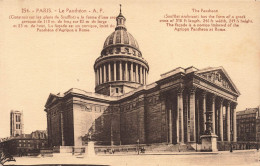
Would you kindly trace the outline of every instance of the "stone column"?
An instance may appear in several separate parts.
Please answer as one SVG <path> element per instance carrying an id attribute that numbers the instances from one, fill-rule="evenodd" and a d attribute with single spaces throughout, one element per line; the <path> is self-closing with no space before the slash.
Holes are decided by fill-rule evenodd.
<path id="1" fill-rule="evenodd" d="M 95 86 L 97 86 L 97 71 L 95 69 Z"/>
<path id="2" fill-rule="evenodd" d="M 190 108 L 190 141 L 192 142 L 196 142 L 196 125 L 195 121 L 196 123 L 195 118 L 195 89 L 197 88 L 193 87 L 190 90 L 190 106 L 189 104 Z"/>
<path id="3" fill-rule="evenodd" d="M 188 93 L 187 95 L 186 93 L 185 99 L 186 113 L 186 125 L 185 123 L 186 127 L 186 133 L 187 135 L 186 136 L 187 142 L 190 142 L 190 126 L 189 115 L 190 117 L 189 110 L 189 101 L 188 103 L 189 99 Z"/>
<path id="4" fill-rule="evenodd" d="M 219 133 L 220 141 L 224 141 L 223 130 L 223 98 L 220 99 L 219 112 Z"/>
<path id="5" fill-rule="evenodd" d="M 112 81 L 111 80 L 111 63 L 108 63 L 108 82 Z"/>
<path id="6" fill-rule="evenodd" d="M 128 62 L 126 60 L 125 65 L 125 80 L 128 81 L 129 81 L 129 77 L 128 66 Z"/>
<path id="7" fill-rule="evenodd" d="M 230 141 L 230 101 L 227 102 L 226 117 L 227 131 L 227 141 L 231 142 Z"/>
<path id="8" fill-rule="evenodd" d="M 99 71 L 100 70 L 96 69 L 96 86 L 99 85 Z"/>
<path id="9" fill-rule="evenodd" d="M 121 82 L 122 78 L 122 63 L 123 62 L 119 61 L 119 79 Z"/>
<path id="10" fill-rule="evenodd" d="M 206 94 L 208 94 L 204 91 L 202 94 L 202 106 L 203 120 L 202 119 L 203 123 L 203 133 L 205 133 L 206 129 Z"/>
<path id="11" fill-rule="evenodd" d="M 143 68 L 141 64 L 140 67 L 140 83 L 143 84 Z"/>
<path id="12" fill-rule="evenodd" d="M 58 112 L 60 113 L 60 126 L 61 124 L 60 128 L 61 140 L 61 145 L 64 146 L 65 145 L 64 132 L 64 121 L 63 112 L 62 111 Z"/>
<path id="13" fill-rule="evenodd" d="M 101 65 L 99 70 L 100 72 L 100 84 L 104 83 L 103 82 L 102 67 Z"/>
<path id="14" fill-rule="evenodd" d="M 197 142 L 201 141 L 200 140 L 200 133 L 201 131 L 200 126 L 201 128 L 200 121 L 200 114 L 199 101 L 199 97 L 198 97 L 194 100 L 196 101 L 195 106 L 197 114 L 196 117 L 197 115 L 196 121 L 197 125 L 196 126 L 197 131 L 195 132 L 197 132 L 196 135 Z"/>
<path id="15" fill-rule="evenodd" d="M 236 107 L 237 103 L 235 103 L 233 107 L 233 142 L 237 142 L 237 133 L 236 118 Z"/>
<path id="16" fill-rule="evenodd" d="M 106 64 L 104 64 L 103 67 L 104 72 L 104 76 L 103 81 L 104 83 L 107 82 L 106 72 L 107 68 L 106 70 Z"/>
<path id="17" fill-rule="evenodd" d="M 172 144 L 172 110 L 170 107 L 169 112 L 169 143 Z"/>
<path id="18" fill-rule="evenodd" d="M 215 134 L 216 133 L 215 122 L 215 99 L 216 97 L 213 93 L 212 98 L 212 106 L 211 104 L 212 108 L 211 107 L 212 114 L 212 133 Z"/>
<path id="19" fill-rule="evenodd" d="M 117 79 L 117 69 L 116 60 L 114 63 L 114 81 L 118 80 Z"/>
<path id="20" fill-rule="evenodd" d="M 183 107 L 183 89 L 179 89 L 178 93 L 178 97 L 177 100 L 178 106 L 177 110 L 179 113 L 179 120 L 180 136 L 180 141 L 183 145 L 184 143 L 184 122 Z M 178 139 L 177 141 L 179 141 Z"/>
<path id="21" fill-rule="evenodd" d="M 138 71 L 138 64 L 136 64 L 136 78 L 135 76 L 136 80 L 134 81 L 138 83 L 139 82 L 138 79 L 139 78 Z"/>
<path id="22" fill-rule="evenodd" d="M 131 62 L 131 69 L 130 73 L 131 81 L 134 81 L 133 74 L 133 62 Z"/>
<path id="23" fill-rule="evenodd" d="M 144 84 L 146 85 L 147 84 L 146 79 L 147 75 L 147 71 L 145 67 L 144 69 Z"/>

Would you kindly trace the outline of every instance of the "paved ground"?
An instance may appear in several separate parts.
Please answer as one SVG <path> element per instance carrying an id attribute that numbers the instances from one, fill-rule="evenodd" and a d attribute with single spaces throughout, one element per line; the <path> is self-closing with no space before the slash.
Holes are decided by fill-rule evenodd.
<path id="1" fill-rule="evenodd" d="M 61 164 L 86 164 L 100 165 L 125 166 L 140 166 L 138 165 L 147 166 L 167 166 L 190 165 L 208 165 L 212 166 L 216 165 L 260 165 L 260 151 L 258 152 L 255 150 L 249 150 L 247 151 L 236 151 L 232 153 L 228 152 L 209 153 L 193 152 L 191 153 L 187 152 L 178 153 L 148 153 L 140 155 L 132 154 L 128 154 L 100 155 L 93 157 L 76 156 L 68 155 L 56 155 L 53 157 L 19 157 L 15 158 L 17 162 L 9 162 L 5 165 L 25 165 Z"/>

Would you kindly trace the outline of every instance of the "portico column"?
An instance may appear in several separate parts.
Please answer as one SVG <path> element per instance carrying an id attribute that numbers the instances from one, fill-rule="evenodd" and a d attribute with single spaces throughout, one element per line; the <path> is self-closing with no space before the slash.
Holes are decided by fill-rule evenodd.
<path id="1" fill-rule="evenodd" d="M 111 65 L 112 64 L 108 63 L 108 82 L 112 81 L 111 80 Z"/>
<path id="2" fill-rule="evenodd" d="M 61 111 L 60 114 L 60 122 L 61 128 L 60 132 L 61 136 L 61 145 L 64 146 L 65 145 L 64 132 L 64 122 L 63 111 Z"/>
<path id="3" fill-rule="evenodd" d="M 117 74 L 116 70 L 117 72 L 116 62 L 115 60 L 114 65 L 114 81 L 118 80 L 117 79 L 117 77 L 116 79 L 117 75 L 116 72 Z"/>
<path id="4" fill-rule="evenodd" d="M 102 76 L 103 78 L 102 73 L 102 66 L 100 66 L 100 71 L 99 69 L 100 73 L 100 84 L 104 83 L 103 82 L 103 80 Z"/>
<path id="5" fill-rule="evenodd" d="M 104 64 L 104 69 L 103 67 L 104 73 L 104 77 L 103 80 L 104 78 L 103 82 L 105 83 L 107 81 L 106 76 L 106 64 Z"/>
<path id="6" fill-rule="evenodd" d="M 180 142 L 183 144 L 184 144 L 184 122 L 183 107 L 183 89 L 179 89 L 178 94 L 178 99 L 177 104 L 178 102 L 178 107 L 177 111 L 179 112 L 179 123 L 180 133 L 179 131 L 180 135 Z M 177 140 L 178 141 L 179 143 L 179 140 Z"/>
<path id="7" fill-rule="evenodd" d="M 172 144 L 172 110 L 170 107 L 169 112 L 169 143 Z"/>
<path id="8" fill-rule="evenodd" d="M 186 125 L 186 136 L 187 142 L 190 142 L 190 126 L 189 115 L 190 117 L 189 111 L 190 113 L 189 108 L 189 97 L 188 93 L 187 95 L 188 91 L 185 96 L 185 105 L 186 111 L 185 109 L 186 116 L 185 121 L 186 119 L 185 127 Z"/>
<path id="9" fill-rule="evenodd" d="M 193 87 L 192 88 L 191 90 L 190 88 L 190 141 L 192 142 L 196 142 L 196 125 L 195 121 L 196 123 L 195 118 L 195 89 L 197 88 Z"/>
<path id="10" fill-rule="evenodd" d="M 128 62 L 125 62 L 125 80 L 128 81 L 129 81 L 128 67 Z"/>
<path id="11" fill-rule="evenodd" d="M 202 106 L 203 120 L 202 119 L 203 123 L 203 133 L 205 133 L 206 129 L 206 94 L 208 94 L 204 91 L 202 94 Z"/>
<path id="12" fill-rule="evenodd" d="M 213 93 L 212 100 L 212 106 L 211 111 L 212 109 L 212 133 L 215 134 L 216 133 L 215 124 L 215 97 L 216 97 Z"/>
<path id="13" fill-rule="evenodd" d="M 236 118 L 236 107 L 237 103 L 235 103 L 233 107 L 233 142 L 237 142 L 237 133 Z"/>
<path id="14" fill-rule="evenodd" d="M 131 77 L 131 81 L 134 81 L 133 76 L 133 62 L 131 62 L 131 72 L 130 73 Z"/>
<path id="15" fill-rule="evenodd" d="M 123 62 L 119 61 L 119 79 L 121 82 L 122 78 L 122 63 Z"/>
<path id="16" fill-rule="evenodd" d="M 228 101 L 227 104 L 226 112 L 226 116 L 227 130 L 227 141 L 231 142 L 230 141 L 230 101 Z"/>
<path id="17" fill-rule="evenodd" d="M 219 131 L 220 141 L 224 141 L 223 132 L 223 98 L 220 99 L 219 114 Z"/>

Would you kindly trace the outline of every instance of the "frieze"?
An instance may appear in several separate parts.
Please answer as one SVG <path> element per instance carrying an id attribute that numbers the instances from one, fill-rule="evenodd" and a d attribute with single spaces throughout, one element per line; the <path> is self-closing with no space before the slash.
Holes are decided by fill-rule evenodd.
<path id="1" fill-rule="evenodd" d="M 232 90 L 231 87 L 228 82 L 226 78 L 218 71 L 213 71 L 215 72 L 211 72 L 199 74 L 201 76 L 207 80 L 213 83 L 226 89 Z"/>
<path id="2" fill-rule="evenodd" d="M 205 88 L 203 89 L 207 89 L 205 90 L 211 92 L 213 91 L 213 93 L 216 92 L 214 93 L 222 94 L 222 95 L 234 100 L 236 100 L 236 97 L 223 91 L 219 90 L 216 88 L 202 81 L 200 83 L 200 87 L 198 84 L 197 86 L 201 88 L 201 86 Z"/>

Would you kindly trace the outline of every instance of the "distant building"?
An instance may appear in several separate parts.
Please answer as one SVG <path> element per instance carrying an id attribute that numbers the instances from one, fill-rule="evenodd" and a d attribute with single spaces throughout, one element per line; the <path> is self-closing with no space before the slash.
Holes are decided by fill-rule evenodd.
<path id="1" fill-rule="evenodd" d="M 260 113 L 259 108 L 260 106 L 259 106 L 255 108 L 246 108 L 246 110 L 241 111 L 237 112 L 237 137 L 238 141 L 255 141 L 260 142 Z"/>
<path id="2" fill-rule="evenodd" d="M 23 113 L 22 111 L 18 111 L 12 110 L 10 113 L 10 136 L 13 137 L 24 134 L 24 130 L 23 117 Z"/>
<path id="3" fill-rule="evenodd" d="M 11 137 L 6 139 L 3 139 L 1 143 L 0 141 L 0 149 L 3 149 L 7 151 L 12 155 L 35 155 L 39 153 L 41 148 L 42 149 L 43 149 L 48 147 L 47 132 L 45 131 L 36 130 L 30 134 L 23 134 L 15 137 Z"/>

